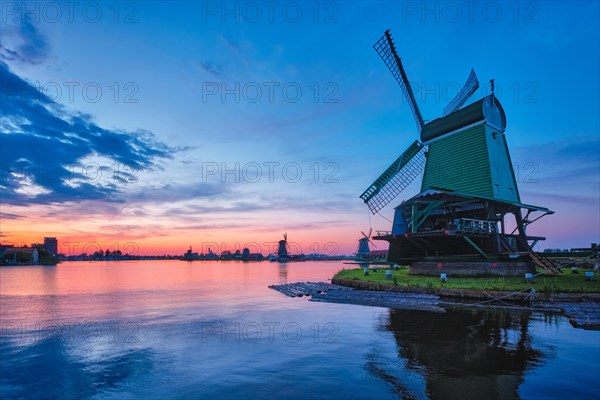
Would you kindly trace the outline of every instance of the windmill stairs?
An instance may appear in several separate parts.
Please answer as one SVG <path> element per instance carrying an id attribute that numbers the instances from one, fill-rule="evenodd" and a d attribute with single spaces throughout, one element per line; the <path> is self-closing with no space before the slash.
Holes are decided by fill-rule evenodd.
<path id="1" fill-rule="evenodd" d="M 526 249 L 529 257 L 534 263 L 537 266 L 543 269 L 545 274 L 552 275 L 556 275 L 563 272 L 560 266 L 556 264 L 548 258 L 541 255 L 532 250 L 528 243 L 522 236 L 518 236 L 517 240 L 519 247 Z"/>

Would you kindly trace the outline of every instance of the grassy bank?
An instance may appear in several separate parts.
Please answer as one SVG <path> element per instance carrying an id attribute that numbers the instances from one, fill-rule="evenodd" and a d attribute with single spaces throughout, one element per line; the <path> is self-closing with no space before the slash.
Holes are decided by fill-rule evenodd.
<path id="1" fill-rule="evenodd" d="M 397 285 L 408 287 L 433 288 L 503 291 L 519 291 L 532 287 L 540 293 L 600 293 L 600 283 L 596 272 L 593 281 L 585 281 L 583 272 L 574 275 L 569 269 L 562 274 L 554 276 L 537 276 L 530 282 L 526 282 L 523 276 L 513 277 L 449 277 L 447 283 L 442 283 L 440 277 L 408 275 L 408 267 L 402 267 L 396 271 L 392 270 L 392 280 L 385 280 L 386 269 L 379 268 L 376 273 L 370 267 L 370 275 L 364 276 L 363 269 L 348 269 L 339 271 L 334 277 L 340 278 Z"/>

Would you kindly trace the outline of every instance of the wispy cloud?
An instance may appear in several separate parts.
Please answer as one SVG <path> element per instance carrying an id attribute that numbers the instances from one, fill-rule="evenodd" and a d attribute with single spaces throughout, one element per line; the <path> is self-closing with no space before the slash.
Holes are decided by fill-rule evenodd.
<path id="1" fill-rule="evenodd" d="M 203 70 L 216 77 L 221 77 L 222 75 L 223 70 L 223 66 L 218 64 L 213 61 L 209 60 L 205 60 L 200 63 L 200 65 Z"/>
<path id="2" fill-rule="evenodd" d="M 600 179 L 598 172 L 600 168 L 600 160 L 597 155 L 600 150 L 600 139 L 580 139 L 571 137 L 567 139 L 526 146 L 517 147 L 512 155 L 522 200 L 526 203 L 532 203 L 548 207 L 555 210 L 572 209 L 575 204 L 581 213 L 584 208 L 597 215 L 597 208 L 599 203 Z"/>
<path id="3" fill-rule="evenodd" d="M 251 193 L 247 194 L 231 191 L 229 192 L 219 192 L 220 203 L 216 204 L 209 199 L 192 203 L 182 204 L 164 210 L 160 215 L 173 217 L 180 216 L 219 214 L 233 214 L 237 213 L 244 214 L 261 211 L 267 211 L 271 212 L 284 211 L 303 213 L 328 214 L 340 214 L 359 211 L 363 205 L 353 199 L 339 199 L 335 198 L 327 199 L 322 199 L 306 196 L 279 195 L 275 194 L 267 195 Z M 198 196 L 190 198 L 199 199 Z"/>
<path id="4" fill-rule="evenodd" d="M 515 164 L 520 186 L 532 189 L 551 191 L 559 194 L 580 193 L 589 193 L 593 191 L 597 195 L 600 182 L 598 172 L 600 168 L 600 160 L 598 156 L 600 149 L 600 139 L 584 139 L 570 138 L 560 141 L 556 141 L 521 147 L 516 148 L 512 158 Z"/>
<path id="5" fill-rule="evenodd" d="M 24 217 L 22 216 L 17 214 L 2 212 L 0 212 L 0 220 L 5 219 L 20 219 Z"/>
<path id="6" fill-rule="evenodd" d="M 7 61 L 26 63 L 35 65 L 43 63 L 50 56 L 50 46 L 45 37 L 32 22 L 30 16 L 25 16 L 25 18 L 20 18 L 16 20 L 16 24 L 10 24 L 3 22 L 4 26 L 0 35 L 1 42 L 0 47 L 0 57 Z"/>

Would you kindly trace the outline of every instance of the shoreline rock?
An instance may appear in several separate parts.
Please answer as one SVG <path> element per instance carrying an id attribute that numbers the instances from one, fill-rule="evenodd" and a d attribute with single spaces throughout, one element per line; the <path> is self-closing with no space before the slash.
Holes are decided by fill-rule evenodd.
<path id="1" fill-rule="evenodd" d="M 282 285 L 272 285 L 268 287 L 290 297 L 300 298 L 307 296 L 312 301 L 349 304 L 433 312 L 443 312 L 467 308 L 490 310 L 502 310 L 558 313 L 564 315 L 573 327 L 589 330 L 600 330 L 600 294 L 574 293 L 545 295 L 537 293 L 532 300 L 530 291 L 510 292 L 428 288 L 421 288 L 337 278 L 333 278 L 331 283 L 315 282 L 299 282 Z"/>
<path id="2" fill-rule="evenodd" d="M 502 297 L 503 301 L 510 301 L 518 303 L 530 303 L 530 291 L 515 292 L 497 291 L 488 291 L 465 289 L 429 288 L 395 285 L 375 282 L 371 282 L 334 277 L 331 281 L 334 284 L 361 290 L 381 291 L 407 293 L 434 294 L 439 295 L 442 299 L 453 300 L 461 299 L 468 300 L 488 300 L 492 298 L 498 298 Z M 555 302 L 585 302 L 600 303 L 600 293 L 555 293 L 549 294 L 536 292 L 534 301 Z"/>

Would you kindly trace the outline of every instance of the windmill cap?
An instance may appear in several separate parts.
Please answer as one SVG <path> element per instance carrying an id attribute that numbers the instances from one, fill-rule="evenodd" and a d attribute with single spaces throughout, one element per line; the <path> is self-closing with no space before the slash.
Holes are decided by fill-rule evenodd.
<path id="1" fill-rule="evenodd" d="M 426 124 L 421 131 L 421 142 L 427 142 L 462 128 L 478 123 L 483 122 L 504 133 L 506 126 L 506 116 L 500 103 L 495 96 L 489 95 L 479 100 L 444 117 L 436 119 Z"/>

